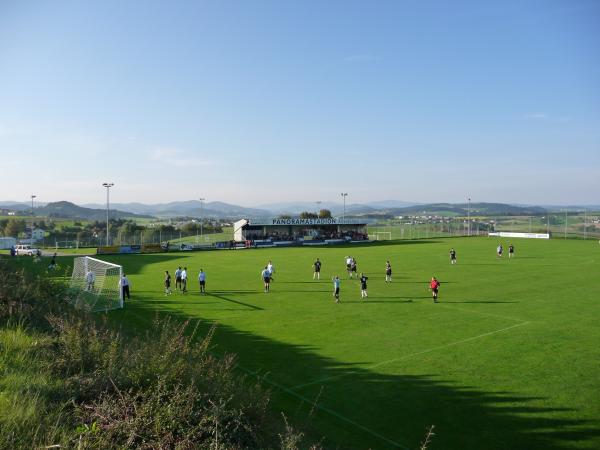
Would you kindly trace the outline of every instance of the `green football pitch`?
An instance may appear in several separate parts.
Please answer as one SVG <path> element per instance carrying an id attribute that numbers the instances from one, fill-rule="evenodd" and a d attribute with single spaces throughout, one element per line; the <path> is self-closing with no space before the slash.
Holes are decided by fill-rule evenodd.
<path id="1" fill-rule="evenodd" d="M 310 436 L 317 439 L 324 435 L 323 445 L 328 448 L 353 449 L 418 448 L 428 426 L 435 425 L 432 449 L 543 449 L 600 448 L 600 247 L 596 241 L 514 240 L 516 258 L 496 258 L 498 240 L 487 238 L 456 238 L 368 244 L 344 247 L 269 249 L 101 257 L 122 265 L 132 281 L 132 297 L 124 309 L 108 314 L 114 321 L 135 332 L 141 332 L 158 314 L 201 321 L 204 330 L 217 323 L 213 351 L 237 353 L 240 370 L 250 377 L 259 376 L 273 392 L 273 406 L 296 422 L 305 422 Z M 178 265 L 187 267 L 190 277 L 187 294 L 163 295 L 163 271 L 173 274 Z M 368 300 L 361 300 L 359 281 L 349 280 L 345 271 L 345 256 L 355 256 L 359 271 L 368 275 Z M 276 268 L 270 294 L 264 294 L 260 272 L 270 259 Z M 441 281 L 440 303 L 433 304 L 427 283 L 433 275 Z M 333 303 L 331 276 L 341 276 L 341 304 Z M 201 267 L 207 274 L 207 295 L 200 295 L 196 276 Z M 320 282 L 313 280 L 312 263 L 318 256 L 323 264 Z M 384 283 L 385 260 L 390 260 L 394 271 L 392 284 Z M 456 248 L 458 263 L 451 266 L 448 255 L 450 247 Z"/>

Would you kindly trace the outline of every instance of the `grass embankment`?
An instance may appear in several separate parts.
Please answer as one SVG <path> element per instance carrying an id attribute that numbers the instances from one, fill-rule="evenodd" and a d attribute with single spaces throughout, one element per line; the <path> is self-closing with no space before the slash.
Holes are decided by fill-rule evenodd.
<path id="1" fill-rule="evenodd" d="M 211 352 L 213 327 L 201 337 L 188 322 L 154 321 L 139 337 L 127 336 L 107 324 L 104 316 L 93 316 L 72 310 L 67 301 L 68 294 L 59 279 L 34 275 L 34 270 L 15 270 L 15 262 L 0 259 L 0 449 L 37 448 L 126 448 L 231 449 L 264 448 L 297 449 L 303 436 L 270 412 L 270 394 L 254 381 L 245 380 L 234 372 L 235 358 L 231 353 L 217 359 Z"/>

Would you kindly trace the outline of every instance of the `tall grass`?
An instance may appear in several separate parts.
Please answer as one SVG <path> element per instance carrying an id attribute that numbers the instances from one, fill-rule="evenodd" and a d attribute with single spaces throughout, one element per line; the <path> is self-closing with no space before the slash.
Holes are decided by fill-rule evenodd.
<path id="1" fill-rule="evenodd" d="M 210 351 L 214 328 L 201 337 L 193 324 L 156 320 L 145 335 L 131 338 L 108 326 L 100 317 L 74 310 L 69 306 L 66 289 L 59 282 L 33 276 L 23 271 L 15 272 L 7 262 L 0 260 L 0 449 L 58 447 L 63 448 L 222 449 L 283 448 L 291 450 L 303 447 L 304 435 L 270 411 L 270 393 L 255 382 L 240 377 L 234 370 L 236 357 L 230 354 L 217 359 Z"/>

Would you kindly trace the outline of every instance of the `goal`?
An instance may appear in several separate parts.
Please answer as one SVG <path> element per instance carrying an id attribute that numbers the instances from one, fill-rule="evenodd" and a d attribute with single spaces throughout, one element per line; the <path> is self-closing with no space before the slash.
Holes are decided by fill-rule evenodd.
<path id="1" fill-rule="evenodd" d="M 93 312 L 106 311 L 123 307 L 123 302 L 122 293 L 119 283 L 123 274 L 122 266 L 110 263 L 95 258 L 87 257 L 76 257 L 74 260 L 73 272 L 71 278 L 70 286 L 72 293 L 75 306 L 89 310 Z"/>
<path id="2" fill-rule="evenodd" d="M 390 240 L 392 239 L 391 235 L 393 234 L 390 232 L 375 232 L 376 241 L 377 240 Z"/>

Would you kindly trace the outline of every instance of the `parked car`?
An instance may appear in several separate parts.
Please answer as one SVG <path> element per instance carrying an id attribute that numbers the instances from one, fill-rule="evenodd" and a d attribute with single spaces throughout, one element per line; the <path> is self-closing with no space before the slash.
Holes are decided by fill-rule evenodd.
<path id="1" fill-rule="evenodd" d="M 40 250 L 29 245 L 20 244 L 15 247 L 16 256 L 17 255 L 25 255 L 32 256 L 38 253 Z"/>

